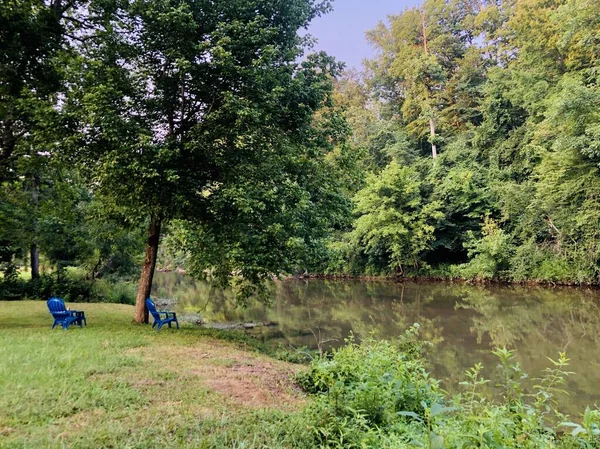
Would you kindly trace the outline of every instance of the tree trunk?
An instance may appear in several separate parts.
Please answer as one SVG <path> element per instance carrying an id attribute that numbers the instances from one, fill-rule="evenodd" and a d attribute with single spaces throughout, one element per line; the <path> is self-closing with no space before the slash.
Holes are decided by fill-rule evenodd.
<path id="1" fill-rule="evenodd" d="M 429 120 L 430 132 L 430 136 L 432 148 L 432 155 L 433 159 L 437 159 L 437 147 L 435 143 L 435 134 L 436 136 L 435 124 L 433 116 L 433 108 L 429 104 L 429 113 L 431 114 Z M 420 10 L 422 22 L 422 31 L 423 47 L 425 55 L 429 55 L 428 48 L 427 35 L 427 31 L 425 17 L 425 13 L 424 9 Z M 429 92 L 429 88 L 430 87 L 426 86 L 427 92 L 428 92 L 427 97 L 428 103 L 431 96 Z"/>
<path id="2" fill-rule="evenodd" d="M 156 216 L 152 216 L 148 231 L 145 258 L 139 282 L 136 299 L 135 320 L 138 323 L 148 323 L 148 311 L 145 304 L 145 300 L 150 297 L 154 272 L 156 264 L 159 242 L 160 238 L 161 222 Z"/>
<path id="3" fill-rule="evenodd" d="M 425 13 L 424 9 L 421 9 L 420 11 L 422 22 L 422 35 L 424 51 L 427 56 L 428 54 L 427 31 L 426 28 Z"/>
<path id="4" fill-rule="evenodd" d="M 32 243 L 30 247 L 30 252 L 31 274 L 31 280 L 39 279 L 40 276 L 39 271 L 39 252 L 36 243 Z"/>
<path id="5" fill-rule="evenodd" d="M 432 149 L 432 156 L 434 159 L 437 158 L 437 148 L 435 142 L 435 134 L 436 136 L 435 124 L 434 120 L 431 116 L 429 120 L 430 128 L 430 133 Z"/>
<path id="6" fill-rule="evenodd" d="M 39 194 L 40 184 L 40 176 L 34 173 L 32 181 L 32 202 L 34 210 L 33 225 L 33 232 L 32 241 L 30 247 L 30 255 L 31 277 L 32 280 L 39 279 L 39 252 L 36 240 L 37 240 L 38 222 L 37 218 L 38 216 Z"/>

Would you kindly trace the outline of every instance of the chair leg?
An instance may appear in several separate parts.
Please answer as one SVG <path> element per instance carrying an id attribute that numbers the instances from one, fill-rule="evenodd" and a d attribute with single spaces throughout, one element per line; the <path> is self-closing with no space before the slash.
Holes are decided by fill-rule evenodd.
<path id="1" fill-rule="evenodd" d="M 178 328 L 179 330 L 179 325 L 177 320 L 175 320 L 177 330 Z"/>
<path id="2" fill-rule="evenodd" d="M 165 323 L 161 322 L 158 324 L 157 331 L 160 331 L 162 327 L 162 325 Z"/>
<path id="3" fill-rule="evenodd" d="M 172 328 L 172 325 L 170 324 L 172 324 L 170 320 L 168 323 L 168 327 L 171 328 Z"/>

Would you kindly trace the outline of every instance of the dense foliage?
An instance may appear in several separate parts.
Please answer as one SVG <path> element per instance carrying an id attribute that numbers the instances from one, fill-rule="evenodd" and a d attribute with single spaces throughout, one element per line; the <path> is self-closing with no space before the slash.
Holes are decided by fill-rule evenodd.
<path id="1" fill-rule="evenodd" d="M 64 265 L 87 265 L 88 277 L 95 278 L 99 271 L 87 262 L 96 258 L 101 267 L 125 250 L 144 262 L 137 295 L 136 321 L 144 321 L 145 298 L 149 297 L 161 238 L 167 232 L 187 256 L 187 269 L 198 276 L 210 275 L 225 285 L 235 275 L 243 298 L 261 290 L 264 280 L 284 272 L 289 273 L 324 256 L 324 239 L 330 229 L 346 219 L 350 202 L 343 196 L 340 169 L 334 157 L 325 157 L 346 136 L 347 128 L 332 107 L 333 80 L 341 65 L 324 53 L 310 54 L 312 39 L 297 32 L 331 8 L 329 3 L 313 0 L 277 1 L 89 1 L 81 2 L 31 2 L 2 4 L 2 18 L 14 25 L 2 33 L 2 46 L 15 51 L 2 53 L 2 86 L 8 86 L 0 111 L 4 131 L 11 146 L 2 150 L 2 199 L 0 241 L 6 282 L 14 283 L 15 263 L 25 260 L 29 248 L 32 280 L 39 279 L 39 255 L 59 272 Z M 44 18 L 52 19 L 52 38 L 41 48 L 37 34 L 23 39 L 22 30 Z M 66 207 L 49 211 L 44 200 L 51 196 L 57 172 L 62 173 L 58 192 L 73 190 Z M 135 249 L 122 242 L 111 246 L 121 233 L 131 233 L 147 227 L 146 258 L 139 257 L 140 235 Z M 105 223 L 117 222 L 120 228 L 106 234 L 100 226 L 87 234 L 88 208 Z M 43 224 L 51 221 L 52 237 L 45 239 Z M 31 84 L 36 96 L 21 94 Z M 16 223 L 29 221 L 25 230 L 19 231 Z M 45 81 L 52 74 L 53 85 Z"/>
<path id="2" fill-rule="evenodd" d="M 483 365 L 477 364 L 465 373 L 465 380 L 461 382 L 462 392 L 454 396 L 444 393 L 435 380 L 428 377 L 421 355 L 422 343 L 417 343 L 418 326 L 414 325 L 395 343 L 367 340 L 360 345 L 351 341 L 344 347 L 334 352 L 332 358 L 316 360 L 307 374 L 301 376 L 300 381 L 308 391 L 316 395 L 315 400 L 304 413 L 303 424 L 311 431 L 313 447 L 328 448 L 432 448 L 596 448 L 600 443 L 600 414 L 587 408 L 583 414 L 581 423 L 572 422 L 557 410 L 556 401 L 568 372 L 568 360 L 562 353 L 533 384 L 528 384 L 519 364 L 514 362 L 514 352 L 504 349 L 495 349 L 501 381 L 493 390 L 483 375 Z"/>
<path id="3" fill-rule="evenodd" d="M 355 217 L 352 229 L 331 241 L 328 272 L 372 273 L 402 275 L 420 274 L 473 279 L 578 283 L 597 283 L 599 279 L 598 230 L 600 226 L 600 186 L 598 149 L 600 118 L 599 56 L 600 22 L 596 0 L 540 0 L 484 2 L 465 0 L 450 1 L 426 0 L 420 9 L 413 8 L 391 17 L 368 34 L 379 55 L 369 62 L 363 78 L 351 73 L 338 83 L 338 104 L 355 131 L 350 144 L 361 157 L 357 168 L 364 176 L 363 187 L 354 193 Z"/>

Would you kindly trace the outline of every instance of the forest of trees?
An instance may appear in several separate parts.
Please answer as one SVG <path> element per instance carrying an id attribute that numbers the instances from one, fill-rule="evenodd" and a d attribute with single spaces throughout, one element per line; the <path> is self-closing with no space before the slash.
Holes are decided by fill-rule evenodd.
<path id="1" fill-rule="evenodd" d="M 600 5 L 597 0 L 515 0 L 483 2 L 478 0 L 426 0 L 421 8 L 410 9 L 390 17 L 367 35 L 379 55 L 366 63 L 365 74 L 346 73 L 337 83 L 336 106 L 343 111 L 353 133 L 346 144 L 362 183 L 353 183 L 354 214 L 351 229 L 338 234 L 329 246 L 328 272 L 436 276 L 468 279 L 576 283 L 597 283 L 599 279 L 600 221 Z"/>
<path id="2" fill-rule="evenodd" d="M 421 7 L 394 13 L 366 36 L 378 52 L 357 74 L 324 53 L 311 53 L 311 38 L 297 32 L 331 9 L 330 3 L 313 0 L 183 1 L 159 0 L 24 0 L 0 2 L 0 238 L 1 298 L 44 297 L 55 293 L 78 299 L 89 298 L 100 278 L 116 283 L 138 277 L 136 320 L 145 321 L 143 299 L 149 295 L 156 263 L 180 266 L 194 276 L 209 276 L 223 284 L 234 283 L 241 298 L 263 293 L 263 281 L 279 274 L 303 273 L 407 276 L 583 284 L 600 282 L 600 17 L 598 0 L 426 0 Z M 79 279 L 66 267 L 79 267 Z"/>
<path id="3" fill-rule="evenodd" d="M 263 292 L 263 279 L 308 263 L 321 248 L 329 229 L 347 215 L 349 208 L 335 164 L 323 158 L 344 134 L 334 112 L 314 116 L 317 111 L 332 105 L 332 86 L 341 66 L 324 53 L 305 54 L 311 40 L 298 34 L 313 18 L 331 9 L 328 3 L 309 0 L 214 1 L 34 0 L 1 3 L 1 83 L 0 240 L 4 297 L 47 296 L 54 293 L 77 298 L 89 296 L 86 290 L 100 276 L 130 272 L 141 266 L 136 302 L 136 321 L 147 320 L 144 301 L 150 293 L 161 237 L 170 236 L 179 250 L 187 251 L 186 269 L 193 274 L 210 276 L 224 284 L 234 279 L 240 298 Z M 67 266 L 83 267 L 84 278 L 69 284 Z M 52 266 L 54 275 L 39 276 L 40 255 Z M 19 264 L 30 266 L 31 283 L 19 281 Z"/>

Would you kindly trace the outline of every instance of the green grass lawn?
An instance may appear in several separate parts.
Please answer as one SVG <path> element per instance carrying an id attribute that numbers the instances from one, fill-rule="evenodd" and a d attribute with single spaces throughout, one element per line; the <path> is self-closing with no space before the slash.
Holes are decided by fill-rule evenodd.
<path id="1" fill-rule="evenodd" d="M 296 366 L 271 359 L 241 345 L 211 338 L 191 326 L 157 332 L 146 326 L 132 324 L 133 306 L 107 304 L 77 304 L 75 308 L 85 310 L 89 326 L 82 328 L 73 325 L 67 332 L 58 327 L 51 331 L 52 320 L 44 302 L 34 301 L 0 302 L 0 448 L 75 448 L 94 447 L 137 448 L 190 447 L 223 448 L 291 447 L 288 439 L 294 435 L 281 436 L 279 432 L 288 415 L 301 408 L 304 399 L 292 382 Z"/>

